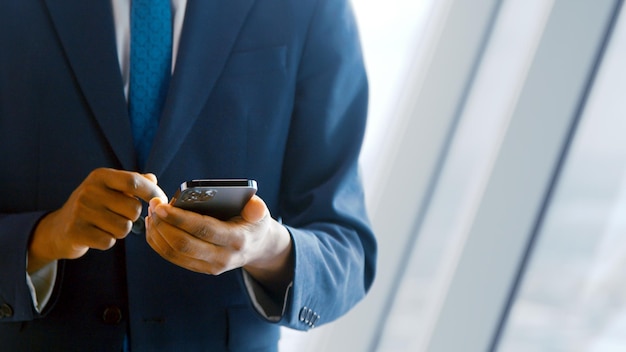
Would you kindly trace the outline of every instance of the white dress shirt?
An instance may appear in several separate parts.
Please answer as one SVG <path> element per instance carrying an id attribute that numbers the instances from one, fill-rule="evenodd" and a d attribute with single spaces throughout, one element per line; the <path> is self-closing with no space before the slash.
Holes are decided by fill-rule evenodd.
<path id="1" fill-rule="evenodd" d="M 131 0 L 111 0 L 115 27 L 118 58 L 121 72 L 124 84 L 124 89 L 126 97 L 128 98 L 129 84 L 130 56 L 130 8 Z M 180 36 L 183 24 L 187 4 L 187 0 L 171 0 L 171 4 L 173 24 L 172 39 L 172 61 L 171 65 L 172 73 L 174 72 L 178 50 Z"/>

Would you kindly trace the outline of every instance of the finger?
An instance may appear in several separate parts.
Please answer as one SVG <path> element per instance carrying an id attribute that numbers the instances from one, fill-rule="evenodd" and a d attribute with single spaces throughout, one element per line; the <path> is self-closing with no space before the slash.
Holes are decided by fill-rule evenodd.
<path id="1" fill-rule="evenodd" d="M 128 220 L 133 221 L 137 220 L 141 214 L 142 209 L 142 205 L 140 201 L 135 197 L 129 196 L 123 193 L 115 192 L 110 192 L 105 196 L 107 196 L 106 201 L 102 202 L 105 204 L 106 209 Z"/>
<path id="2" fill-rule="evenodd" d="M 202 260 L 210 260 L 210 253 L 214 250 L 216 246 L 212 244 L 199 239 L 166 222 L 161 221 L 158 217 L 151 217 L 152 225 L 152 232 L 148 235 L 152 236 L 156 236 L 167 243 L 168 247 L 172 249 L 171 256 L 182 256 Z"/>
<path id="3" fill-rule="evenodd" d="M 187 211 L 167 204 L 160 204 L 154 208 L 154 215 L 163 221 L 168 223 L 177 228 L 203 241 L 211 243 L 220 246 L 231 246 L 238 243 L 238 236 L 234 228 L 234 223 L 224 221 L 208 216 L 201 215 L 191 211 Z"/>
<path id="4" fill-rule="evenodd" d="M 82 210 L 76 214 L 81 217 L 88 216 L 80 214 L 85 211 L 92 210 L 87 220 L 101 218 L 100 213 L 111 212 L 126 219 L 133 221 L 137 219 L 141 213 L 142 207 L 141 202 L 136 198 L 120 192 L 92 185 L 80 188 L 74 195 L 75 204 Z"/>
<path id="5" fill-rule="evenodd" d="M 119 238 L 126 235 L 127 222 L 135 220 L 140 215 L 141 209 L 141 202 L 135 198 L 119 192 L 113 191 L 109 191 L 100 187 L 89 186 L 82 188 L 73 194 L 73 202 L 71 206 L 71 217 L 85 224 L 94 224 L 104 231 L 109 232 L 115 237 Z"/>
<path id="6" fill-rule="evenodd" d="M 269 214 L 269 211 L 266 205 L 262 199 L 255 194 L 247 203 L 244 207 L 241 213 L 242 218 L 247 221 L 253 223 L 259 222 Z"/>
<path id="7" fill-rule="evenodd" d="M 133 222 L 127 218 L 105 208 L 97 208 L 86 206 L 84 206 L 77 210 L 77 215 L 74 221 L 77 226 L 75 232 L 79 235 L 84 231 L 80 229 L 84 226 L 89 234 L 89 227 L 95 227 L 115 238 L 124 238 L 129 232 Z"/>
<path id="8" fill-rule="evenodd" d="M 111 236 L 107 234 L 103 234 L 98 236 L 94 236 L 87 244 L 90 248 L 102 250 L 107 250 L 112 248 L 116 243 L 116 239 Z"/>
<path id="9" fill-rule="evenodd" d="M 150 217 L 147 220 L 147 226 L 148 230 L 146 239 L 149 245 L 163 258 L 177 265 L 192 271 L 216 275 L 225 271 L 229 268 L 228 264 L 229 260 L 223 258 L 228 258 L 223 248 L 217 247 L 197 239 L 192 236 L 188 235 L 183 239 L 176 234 L 181 232 L 167 223 L 159 223 L 158 219 Z"/>
<path id="10" fill-rule="evenodd" d="M 85 246 L 90 248 L 102 250 L 106 250 L 111 248 L 116 244 L 116 239 L 109 233 L 97 227 L 92 224 L 89 230 L 84 233 L 76 242 L 75 247 L 81 246 Z"/>
<path id="11" fill-rule="evenodd" d="M 94 172 L 94 176 L 108 188 L 134 196 L 147 202 L 152 198 L 157 197 L 167 203 L 167 197 L 161 188 L 152 181 L 151 178 L 134 172 L 110 169 L 99 169 Z"/>
<path id="12" fill-rule="evenodd" d="M 133 226 L 133 221 L 112 212 L 104 212 L 97 215 L 99 215 L 91 224 L 106 233 L 110 236 L 116 239 L 120 239 L 124 238 L 128 235 L 131 230 Z"/>

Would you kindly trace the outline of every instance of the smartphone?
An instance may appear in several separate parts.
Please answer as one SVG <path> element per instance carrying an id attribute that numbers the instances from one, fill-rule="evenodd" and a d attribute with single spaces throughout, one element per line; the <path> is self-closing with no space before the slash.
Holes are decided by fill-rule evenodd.
<path id="1" fill-rule="evenodd" d="M 245 179 L 200 179 L 189 181 L 182 183 L 171 201 L 174 206 L 201 214 L 211 216 L 222 220 L 226 220 L 239 215 L 245 205 L 257 191 L 257 184 L 255 180 Z"/>

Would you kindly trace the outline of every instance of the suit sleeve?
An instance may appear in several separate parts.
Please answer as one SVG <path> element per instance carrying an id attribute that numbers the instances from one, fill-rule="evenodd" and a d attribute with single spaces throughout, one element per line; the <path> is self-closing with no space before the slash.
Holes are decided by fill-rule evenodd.
<path id="1" fill-rule="evenodd" d="M 31 320 L 39 316 L 34 307 L 30 288 L 27 283 L 26 265 L 27 251 L 31 233 L 45 212 L 30 212 L 30 213 L 10 214 L 0 215 L 0 267 L 2 271 L 0 275 L 0 322 L 19 321 Z"/>
<path id="2" fill-rule="evenodd" d="M 368 221 L 359 173 L 358 160 L 366 123 L 368 86 L 355 21 L 349 4 L 343 0 L 319 0 L 309 28 L 298 71 L 295 102 L 285 159 L 280 208 L 284 223 L 292 235 L 295 255 L 295 274 L 282 324 L 302 330 L 332 321 L 344 314 L 362 299 L 372 284 L 375 270 L 376 242 Z"/>

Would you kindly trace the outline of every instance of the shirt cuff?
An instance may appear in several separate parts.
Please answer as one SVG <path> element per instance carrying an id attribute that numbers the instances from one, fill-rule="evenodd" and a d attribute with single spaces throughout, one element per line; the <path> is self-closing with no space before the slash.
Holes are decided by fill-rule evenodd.
<path id="1" fill-rule="evenodd" d="M 282 305 L 278 302 L 270 297 L 263 287 L 248 273 L 244 270 L 241 270 L 247 291 L 255 310 L 266 319 L 271 322 L 276 322 L 280 321 L 286 309 L 288 295 L 293 285 L 293 281 L 289 283 L 289 284 L 285 290 L 282 302 Z"/>
<path id="2" fill-rule="evenodd" d="M 57 275 L 58 261 L 53 261 L 42 268 L 31 274 L 26 273 L 26 281 L 30 291 L 34 308 L 39 314 L 43 310 L 51 298 Z"/>

